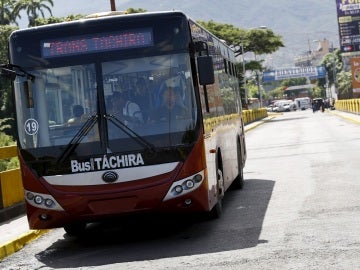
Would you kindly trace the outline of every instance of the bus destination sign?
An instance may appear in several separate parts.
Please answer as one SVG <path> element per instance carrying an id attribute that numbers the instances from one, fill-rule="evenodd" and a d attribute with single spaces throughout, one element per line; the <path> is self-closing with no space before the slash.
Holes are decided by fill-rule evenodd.
<path id="1" fill-rule="evenodd" d="M 153 46 L 153 37 L 151 29 L 147 28 L 148 29 L 138 29 L 130 31 L 117 32 L 98 34 L 90 35 L 74 36 L 42 41 L 41 43 L 42 55 L 43 58 L 49 58 L 74 55 L 108 51 L 130 49 L 144 47 Z"/>

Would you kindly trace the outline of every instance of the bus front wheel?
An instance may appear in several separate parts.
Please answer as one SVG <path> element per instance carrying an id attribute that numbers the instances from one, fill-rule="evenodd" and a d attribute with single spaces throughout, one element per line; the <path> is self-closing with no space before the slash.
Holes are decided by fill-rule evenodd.
<path id="1" fill-rule="evenodd" d="M 217 203 L 214 206 L 209 213 L 209 218 L 212 219 L 218 219 L 222 215 L 223 209 L 222 202 L 224 194 L 224 186 L 223 173 L 221 169 L 217 169 L 217 176 L 218 194 L 217 199 L 218 199 Z"/>
<path id="2" fill-rule="evenodd" d="M 234 189 L 242 189 L 244 184 L 243 164 L 242 155 L 240 144 L 238 141 L 237 148 L 237 159 L 238 173 L 237 177 L 234 180 L 231 186 L 233 190 Z"/>
<path id="3" fill-rule="evenodd" d="M 82 223 L 78 222 L 80 223 L 74 223 L 66 225 L 64 227 L 65 232 L 70 236 L 80 236 L 84 234 L 86 229 L 86 223 Z"/>

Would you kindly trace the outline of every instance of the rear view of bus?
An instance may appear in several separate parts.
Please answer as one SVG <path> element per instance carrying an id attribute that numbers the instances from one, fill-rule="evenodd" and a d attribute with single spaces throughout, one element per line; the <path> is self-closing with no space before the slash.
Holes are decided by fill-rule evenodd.
<path id="1" fill-rule="evenodd" d="M 87 223 L 121 215 L 151 212 L 182 212 L 211 211 L 220 198 L 217 179 L 208 178 L 208 171 L 201 104 L 199 90 L 196 57 L 197 53 L 191 37 L 188 18 L 181 12 L 154 13 L 101 17 L 20 30 L 13 33 L 10 39 L 10 63 L 17 75 L 14 81 L 14 92 L 18 130 L 18 146 L 30 229 L 62 227 L 69 233 L 76 233 L 83 229 Z M 164 113 L 164 92 L 170 89 L 174 92 L 176 105 L 185 111 L 180 115 L 171 111 Z M 117 99 L 123 99 L 122 103 L 117 103 Z"/>

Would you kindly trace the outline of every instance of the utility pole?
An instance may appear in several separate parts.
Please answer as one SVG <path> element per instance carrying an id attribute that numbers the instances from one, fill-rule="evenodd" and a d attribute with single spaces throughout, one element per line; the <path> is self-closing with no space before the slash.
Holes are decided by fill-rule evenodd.
<path id="1" fill-rule="evenodd" d="M 245 73 L 246 74 L 245 60 L 244 53 L 244 45 L 243 43 L 239 46 L 241 46 L 242 62 L 243 79 L 243 86 L 245 94 L 245 98 L 246 106 L 248 105 L 248 98 L 246 77 Z"/>
<path id="2" fill-rule="evenodd" d="M 111 10 L 112 11 L 116 11 L 115 0 L 110 0 Z"/>
<path id="3" fill-rule="evenodd" d="M 262 99 L 261 85 L 260 82 L 261 78 L 260 75 L 260 71 L 256 71 L 256 78 L 257 84 L 259 95 L 259 104 L 261 109 L 262 107 L 262 102 L 263 104 Z"/>

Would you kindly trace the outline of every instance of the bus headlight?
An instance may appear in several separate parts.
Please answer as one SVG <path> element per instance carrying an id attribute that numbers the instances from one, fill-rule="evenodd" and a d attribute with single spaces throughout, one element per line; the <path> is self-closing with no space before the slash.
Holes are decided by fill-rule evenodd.
<path id="1" fill-rule="evenodd" d="M 189 189 L 193 188 L 194 186 L 194 182 L 191 180 L 187 180 L 185 183 L 186 188 Z"/>
<path id="2" fill-rule="evenodd" d="M 38 205 L 43 203 L 44 199 L 41 197 L 43 196 L 38 195 L 34 196 L 33 202 L 34 201 L 37 205 L 38 203 Z"/>
<path id="3" fill-rule="evenodd" d="M 170 200 L 171 199 L 191 192 L 198 188 L 201 184 L 204 178 L 204 171 L 202 171 L 198 173 L 177 181 L 173 183 L 168 192 L 163 200 L 164 201 Z"/>
<path id="4" fill-rule="evenodd" d="M 176 187 L 175 185 L 174 191 L 179 194 L 183 191 L 183 189 L 181 185 L 177 185 Z"/>
<path id="5" fill-rule="evenodd" d="M 60 205 L 51 195 L 47 194 L 43 194 L 29 191 L 25 190 L 25 198 L 28 203 L 33 206 L 38 208 L 52 210 L 60 211 L 64 211 L 64 210 Z"/>
<path id="6" fill-rule="evenodd" d="M 193 178 L 196 183 L 199 182 L 201 182 L 203 179 L 203 175 L 201 174 L 196 174 Z"/>
<path id="7" fill-rule="evenodd" d="M 50 207 L 48 208 L 53 208 L 51 207 L 56 204 L 55 203 L 52 199 L 46 199 L 45 202 L 45 206 Z"/>

